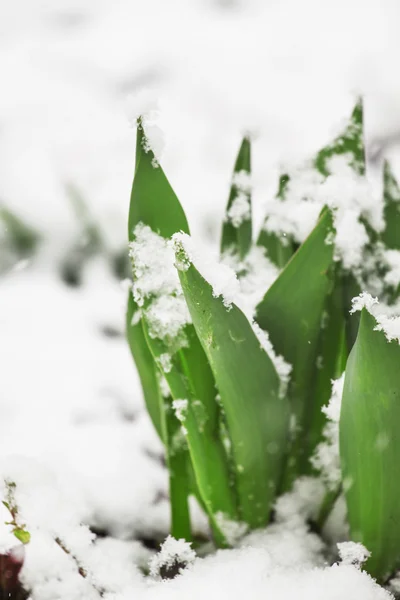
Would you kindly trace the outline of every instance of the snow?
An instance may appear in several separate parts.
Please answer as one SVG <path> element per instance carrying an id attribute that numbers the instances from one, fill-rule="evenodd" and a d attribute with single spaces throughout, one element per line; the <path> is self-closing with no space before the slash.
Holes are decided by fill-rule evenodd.
<path id="1" fill-rule="evenodd" d="M 143 309 L 149 329 L 149 336 L 170 342 L 177 341 L 180 345 L 185 345 L 184 327 L 191 322 L 190 316 L 184 299 L 177 272 L 174 265 L 175 259 L 173 248 L 170 243 L 161 236 L 154 232 L 146 225 L 139 223 L 134 230 L 134 239 L 129 246 L 129 253 L 132 263 L 134 281 L 132 289 L 134 298 L 140 308 L 147 304 Z M 162 368 L 167 372 L 171 369 L 167 366 Z"/>
<path id="2" fill-rule="evenodd" d="M 377 324 L 374 328 L 374 330 L 383 332 L 389 342 L 396 340 L 400 345 L 400 316 L 394 316 L 386 314 L 384 305 L 380 305 L 377 298 L 373 298 L 368 292 L 362 292 L 361 294 L 352 300 L 352 308 L 351 312 L 361 311 L 364 307 L 375 319 Z M 395 310 L 398 311 L 398 306 L 394 306 Z"/>
<path id="3" fill-rule="evenodd" d="M 340 558 L 343 564 L 352 564 L 359 567 L 372 555 L 361 543 L 349 542 L 343 542 L 338 545 L 338 550 Z"/>
<path id="4" fill-rule="evenodd" d="M 345 373 L 338 379 L 332 381 L 332 393 L 328 405 L 323 407 L 322 410 L 328 418 L 323 430 L 323 440 L 317 447 L 311 460 L 313 465 L 320 474 L 328 489 L 334 491 L 340 486 L 341 478 L 341 473 L 339 447 L 339 423 Z"/>
<path id="5" fill-rule="evenodd" d="M 235 228 L 239 228 L 242 223 L 251 219 L 251 211 L 249 199 L 244 193 L 238 193 L 235 197 L 232 203 L 227 212 L 227 219 Z"/>
<path id="6" fill-rule="evenodd" d="M 185 567 L 194 563 L 196 555 L 190 544 L 183 539 L 177 540 L 169 535 L 162 545 L 159 553 L 156 554 L 152 559 L 150 565 L 150 575 L 156 579 L 162 579 L 161 568 L 163 567 L 167 570 L 172 567 L 177 563 L 180 565 L 179 569 L 183 570 Z"/>

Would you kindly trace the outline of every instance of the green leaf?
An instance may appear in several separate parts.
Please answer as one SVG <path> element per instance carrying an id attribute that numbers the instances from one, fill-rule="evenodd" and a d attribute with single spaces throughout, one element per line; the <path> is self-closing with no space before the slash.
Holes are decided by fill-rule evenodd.
<path id="1" fill-rule="evenodd" d="M 372 554 L 366 565 L 367 570 L 372 576 L 384 579 L 400 566 L 400 508 L 397 472 L 400 459 L 400 438 L 399 434 L 400 412 L 400 346 L 396 341 L 388 342 L 383 332 L 375 330 L 376 320 L 363 308 L 357 339 L 348 360 L 346 371 L 340 420 L 340 452 L 351 539 L 362 542 Z"/>
<path id="2" fill-rule="evenodd" d="M 251 143 L 249 138 L 245 137 L 243 140 L 236 159 L 231 189 L 226 209 L 225 218 L 223 223 L 221 243 L 221 254 L 228 252 L 232 252 L 244 258 L 250 248 L 252 239 L 251 198 L 251 192 L 245 181 L 241 182 L 240 178 L 242 174 L 246 180 L 246 175 L 250 175 L 251 169 Z M 242 219 L 238 218 L 237 224 L 234 217 L 235 201 L 239 206 L 243 205 L 245 210 L 247 202 L 248 208 L 248 217 Z"/>
<path id="3" fill-rule="evenodd" d="M 22 258 L 31 256 L 35 251 L 40 240 L 40 235 L 34 228 L 27 224 L 19 217 L 15 213 L 4 206 L 0 206 L 0 221 L 2 221 L 5 227 L 7 240 L 10 245 L 17 256 Z"/>
<path id="4" fill-rule="evenodd" d="M 252 528 L 263 526 L 268 523 L 271 507 L 281 478 L 288 431 L 288 407 L 286 399 L 279 397 L 280 381 L 271 360 L 261 346 L 246 317 L 235 305 L 227 309 L 220 298 L 214 297 L 212 289 L 192 264 L 188 269 L 179 273 L 185 296 L 195 328 L 212 368 L 225 414 L 232 447 L 241 519 Z"/>
<path id="5" fill-rule="evenodd" d="M 316 447 L 322 440 L 323 429 L 326 423 L 326 416 L 321 408 L 329 403 L 332 390 L 332 380 L 338 379 L 344 371 L 348 354 L 347 350 L 341 274 L 340 267 L 336 264 L 332 278 L 332 288 L 326 297 L 318 340 L 316 361 L 313 378 L 311 395 L 313 402 L 310 408 L 310 416 L 307 430 L 305 435 L 306 455 L 312 455 Z"/>
<path id="6" fill-rule="evenodd" d="M 205 355 L 192 325 L 186 327 L 188 346 L 175 353 L 171 360 L 171 368 L 164 375 L 174 399 L 177 403 L 177 412 L 181 416 L 198 489 L 211 522 L 215 540 L 219 546 L 229 546 L 229 540 L 219 522 L 219 516 L 223 515 L 224 520 L 237 521 L 236 500 L 227 458 L 223 444 L 219 436 L 219 423 L 214 380 Z M 151 337 L 145 321 L 144 326 L 147 341 L 155 360 L 160 364 L 160 358 L 168 351 L 168 347 L 160 340 Z"/>
<path id="7" fill-rule="evenodd" d="M 21 528 L 15 528 L 13 531 L 14 536 L 20 541 L 24 544 L 30 543 L 29 542 L 31 537 L 29 532 Z"/>
<path id="8" fill-rule="evenodd" d="M 161 439 L 166 443 L 165 420 L 163 414 L 163 399 L 159 387 L 156 367 L 146 341 L 143 330 L 141 319 L 135 323 L 133 321 L 134 316 L 137 312 L 138 308 L 131 292 L 129 292 L 127 313 L 126 318 L 126 330 L 128 343 L 136 366 L 141 383 L 146 407 L 155 428 Z"/>
<path id="9" fill-rule="evenodd" d="M 291 409 L 297 432 L 294 437 L 292 456 L 289 465 L 286 486 L 290 485 L 297 473 L 308 471 L 309 450 L 304 444 L 304 438 L 309 427 L 310 417 L 313 413 L 313 399 L 311 393 L 311 384 L 316 362 L 321 320 L 327 295 L 330 289 L 330 272 L 333 260 L 333 246 L 329 239 L 333 234 L 332 216 L 328 210 L 324 210 L 320 219 L 313 231 L 288 263 L 277 279 L 270 288 L 257 308 L 256 319 L 262 329 L 268 333 L 276 353 L 283 356 L 293 368 L 289 391 Z"/>
<path id="10" fill-rule="evenodd" d="M 389 163 L 385 160 L 383 177 L 384 191 L 384 209 L 385 229 L 380 236 L 382 240 L 388 248 L 400 250 L 400 189 L 390 167 Z"/>
<path id="11" fill-rule="evenodd" d="M 334 139 L 334 141 L 320 150 L 314 160 L 314 164 L 317 170 L 323 175 L 327 176 L 330 174 L 328 161 L 334 156 L 349 155 L 349 163 L 357 173 L 361 175 L 365 173 L 365 151 L 363 137 L 363 105 L 360 98 L 354 108 L 348 124 L 340 135 Z"/>
<path id="12" fill-rule="evenodd" d="M 189 229 L 186 217 L 180 203 L 162 169 L 161 166 L 155 166 L 155 158 L 151 149 L 147 149 L 147 143 L 142 125 L 139 119 L 137 130 L 136 159 L 135 174 L 132 189 L 128 225 L 130 242 L 132 240 L 133 232 L 136 225 L 141 222 L 149 226 L 153 231 L 166 238 L 170 238 L 175 233 L 181 230 L 188 233 Z"/>

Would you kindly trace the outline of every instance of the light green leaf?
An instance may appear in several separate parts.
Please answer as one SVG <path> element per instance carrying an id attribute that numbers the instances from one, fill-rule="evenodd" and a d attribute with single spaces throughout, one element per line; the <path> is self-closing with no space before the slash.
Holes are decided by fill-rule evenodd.
<path id="1" fill-rule="evenodd" d="M 271 360 L 263 349 L 246 317 L 235 305 L 227 309 L 220 298 L 215 298 L 211 287 L 192 264 L 188 269 L 179 273 L 185 296 L 195 328 L 212 368 L 225 414 L 232 447 L 241 519 L 252 528 L 260 527 L 268 523 L 271 508 L 281 478 L 288 431 L 288 407 L 286 399 L 279 397 L 280 381 Z M 185 250 L 177 248 L 178 253 Z"/>
<path id="2" fill-rule="evenodd" d="M 245 137 L 243 140 L 236 159 L 230 193 L 226 209 L 225 219 L 223 223 L 221 243 L 221 253 L 232 252 L 239 255 L 240 258 L 244 258 L 250 248 L 252 237 L 251 198 L 250 182 L 249 178 L 251 170 L 251 143 L 249 138 Z"/>
<path id="3" fill-rule="evenodd" d="M 397 341 L 388 342 L 383 332 L 375 331 L 376 319 L 363 308 L 358 335 L 347 363 L 340 421 L 340 452 L 351 539 L 363 543 L 372 554 L 366 565 L 366 569 L 372 576 L 383 579 L 400 567 L 400 509 L 397 472 L 400 459 L 400 437 L 399 433 L 400 413 L 400 347 Z"/>
<path id="4" fill-rule="evenodd" d="M 297 473 L 308 471 L 309 448 L 304 445 L 305 436 L 310 424 L 310 418 L 313 413 L 313 399 L 311 393 L 311 385 L 316 362 L 321 320 L 327 295 L 330 289 L 330 272 L 333 260 L 333 229 L 331 212 L 325 210 L 313 231 L 293 256 L 277 279 L 270 288 L 257 308 L 256 320 L 264 331 L 268 332 L 271 341 L 277 354 L 282 355 L 293 368 L 289 390 L 289 395 L 292 414 L 295 420 L 295 430 L 292 454 L 289 464 L 286 486 L 290 485 Z"/>

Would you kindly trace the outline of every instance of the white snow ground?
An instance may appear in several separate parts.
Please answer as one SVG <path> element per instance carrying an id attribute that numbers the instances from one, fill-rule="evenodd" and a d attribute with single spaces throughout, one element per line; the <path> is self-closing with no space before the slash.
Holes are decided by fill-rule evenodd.
<path id="1" fill-rule="evenodd" d="M 175 581 L 146 583 L 136 566 L 148 563 L 150 552 L 130 537 L 168 534 L 167 475 L 160 462 L 162 449 L 145 412 L 130 354 L 122 337 L 105 338 L 100 329 L 107 326 L 122 332 L 125 296 L 124 287 L 111 276 L 104 260 L 89 263 L 83 287 L 73 290 L 61 283 L 56 271 L 60 258 L 78 235 L 78 226 L 67 200 L 65 185 L 71 182 L 80 188 L 111 249 L 124 247 L 136 133 L 129 122 L 143 93 L 157 103 L 165 144 L 161 162 L 187 212 L 192 230 L 205 240 L 217 240 L 233 162 L 243 131 L 253 131 L 254 208 L 257 223 L 274 191 L 279 167 L 308 155 L 331 137 L 351 108 L 355 92 L 366 93 L 366 125 L 372 154 L 400 135 L 400 78 L 397 67 L 400 45 L 398 36 L 399 8 L 396 0 L 268 0 L 96 0 L 76 1 L 16 0 L 0 5 L 0 200 L 41 232 L 44 239 L 39 258 L 8 272 L 0 278 L 0 473 L 16 481 L 21 514 L 32 534 L 23 575 L 36 600 L 98 597 L 91 583 L 78 575 L 75 562 L 52 541 L 58 535 L 112 598 L 177 599 L 202 597 L 238 599 L 251 592 L 253 598 L 298 599 L 379 600 L 389 596 L 352 565 L 323 566 L 317 538 L 307 535 L 301 523 L 264 534 L 240 548 L 199 560 Z M 118 539 L 99 539 L 94 545 L 89 530 L 82 523 L 111 531 Z M 0 545 L 3 550 L 13 543 L 6 526 L 0 526 Z M 197 530 L 205 531 L 204 518 L 195 510 Z M 395 147 L 390 150 L 400 171 Z M 3 509 L 1 523 L 9 517 Z"/>

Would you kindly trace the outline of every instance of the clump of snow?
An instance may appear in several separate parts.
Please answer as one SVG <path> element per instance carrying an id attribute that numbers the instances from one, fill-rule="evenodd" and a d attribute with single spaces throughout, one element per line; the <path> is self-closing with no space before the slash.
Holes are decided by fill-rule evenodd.
<path id="1" fill-rule="evenodd" d="M 321 175 L 311 164 L 290 172 L 290 179 L 285 189 L 284 199 L 275 198 L 267 205 L 268 217 L 264 225 L 266 231 L 287 235 L 299 243 L 303 242 L 316 224 L 318 216 L 324 206 L 329 206 L 333 213 L 336 232 L 335 241 L 335 258 L 341 261 L 346 269 L 358 271 L 362 266 L 365 248 L 369 240 L 367 230 L 361 219 L 365 219 L 377 232 L 381 231 L 384 227 L 382 198 L 378 197 L 365 176 L 357 173 L 351 166 L 351 157 L 343 154 L 330 157 L 327 163 L 327 167 L 330 174 L 326 177 Z"/>
<path id="2" fill-rule="evenodd" d="M 351 313 L 362 310 L 364 308 L 375 318 L 376 324 L 374 330 L 383 332 L 389 342 L 395 339 L 400 345 L 400 316 L 389 316 L 382 312 L 378 312 L 378 306 L 380 307 L 378 300 L 366 292 L 362 292 L 359 296 L 353 298 Z"/>
<path id="3" fill-rule="evenodd" d="M 238 275 L 240 287 L 239 295 L 240 299 L 236 301 L 251 321 L 254 317 L 256 308 L 269 288 L 278 276 L 279 272 L 278 268 L 270 260 L 267 256 L 264 248 L 253 244 L 246 256 L 242 260 L 237 254 L 229 252 L 224 254 L 222 258 L 222 262 L 233 269 Z"/>
<path id="4" fill-rule="evenodd" d="M 240 284 L 234 271 L 225 264 L 217 262 L 210 253 L 197 247 L 192 237 L 182 232 L 173 235 L 172 239 L 176 255 L 179 257 L 178 269 L 183 259 L 183 261 L 186 269 L 189 264 L 193 263 L 207 282 L 212 286 L 214 297 L 222 297 L 224 305 L 228 308 L 236 301 L 240 291 Z"/>
<path id="5" fill-rule="evenodd" d="M 332 381 L 332 393 L 328 405 L 323 407 L 322 410 L 328 418 L 323 431 L 323 440 L 317 447 L 311 460 L 312 464 L 320 474 L 328 489 L 333 490 L 337 489 L 341 481 L 341 473 L 339 447 L 339 423 L 345 373 L 338 379 Z"/>
<path id="6" fill-rule="evenodd" d="M 176 574 L 178 574 L 184 569 L 195 562 L 196 555 L 190 544 L 183 539 L 178 540 L 169 535 L 162 545 L 159 553 L 154 556 L 150 563 L 150 575 L 155 579 L 164 579 L 163 574 L 167 574 L 165 578 L 168 578 L 168 571 L 176 569 Z"/>
<path id="7" fill-rule="evenodd" d="M 398 250 L 389 249 L 384 251 L 384 257 L 388 270 L 385 274 L 384 279 L 385 283 L 389 286 L 397 288 L 400 283 L 400 251 Z"/>
<path id="8" fill-rule="evenodd" d="M 362 564 L 372 555 L 361 543 L 357 543 L 350 541 L 346 542 L 342 542 L 337 544 L 339 556 L 343 564 L 349 565 L 353 565 L 358 568 L 361 568 Z"/>
<path id="9" fill-rule="evenodd" d="M 139 120 L 144 133 L 143 142 L 143 147 L 146 153 L 150 151 L 155 155 L 152 164 L 154 168 L 158 167 L 164 150 L 165 142 L 165 138 L 164 133 L 159 125 L 159 106 L 152 90 L 142 88 L 134 94 L 129 95 L 125 102 L 127 115 L 131 124 L 136 126 Z"/>
<path id="10" fill-rule="evenodd" d="M 231 546 L 235 546 L 239 541 L 245 535 L 248 530 L 247 524 L 242 522 L 231 520 L 228 516 L 221 512 L 217 512 L 214 516 L 216 524 L 220 530 L 223 534 L 227 542 Z"/>
<path id="11" fill-rule="evenodd" d="M 299 564 L 293 569 L 276 564 L 273 554 L 261 547 L 253 548 L 246 547 L 238 549 L 218 551 L 215 555 L 202 559 L 197 559 L 190 569 L 186 569 L 180 576 L 168 582 L 158 583 L 150 587 L 144 596 L 144 600 L 201 600 L 205 598 L 229 598 L 229 600 L 242 600 L 248 596 L 253 600 L 264 600 L 268 598 L 275 600 L 288 600 L 294 597 L 311 600 L 391 600 L 391 595 L 377 584 L 368 574 L 351 565 L 313 566 Z M 284 545 L 280 550 L 290 552 L 290 547 Z M 132 596 L 123 600 L 134 600 Z M 286 542 L 290 544 L 289 537 Z"/>
<path id="12" fill-rule="evenodd" d="M 270 358 L 280 379 L 280 397 L 284 397 L 286 394 L 290 379 L 292 369 L 292 365 L 285 361 L 285 359 L 280 355 L 276 354 L 267 332 L 263 331 L 256 322 L 252 322 L 252 328 L 257 337 L 260 342 L 260 344 Z"/>
<path id="13" fill-rule="evenodd" d="M 252 182 L 252 177 L 250 173 L 244 170 L 233 173 L 232 181 L 232 185 L 240 192 L 244 193 L 248 195 L 251 193 L 253 185 Z"/>
<path id="14" fill-rule="evenodd" d="M 277 522 L 285 523 L 289 526 L 303 525 L 308 520 L 316 517 L 325 493 L 324 486 L 319 478 L 303 476 L 296 480 L 291 491 L 284 494 L 278 498 L 275 505 L 276 517 Z"/>
<path id="15" fill-rule="evenodd" d="M 175 412 L 175 414 L 177 418 L 180 422 L 184 422 L 186 418 L 186 414 L 188 407 L 188 400 L 186 399 L 176 399 L 178 400 L 174 400 L 172 405 Z"/>
<path id="16" fill-rule="evenodd" d="M 149 327 L 150 336 L 169 342 L 178 340 L 181 345 L 185 343 L 183 332 L 184 327 L 191 321 L 174 263 L 175 258 L 173 249 L 170 243 L 161 236 L 154 232 L 146 225 L 139 223 L 134 230 L 134 240 L 130 244 L 129 251 L 132 264 L 134 278 L 133 287 L 133 295 L 139 307 L 141 307 Z"/>
<path id="17" fill-rule="evenodd" d="M 232 203 L 227 212 L 226 216 L 228 221 L 236 228 L 240 227 L 243 222 L 249 220 L 251 216 L 251 210 L 249 198 L 245 193 L 239 192 L 235 197 Z"/>

